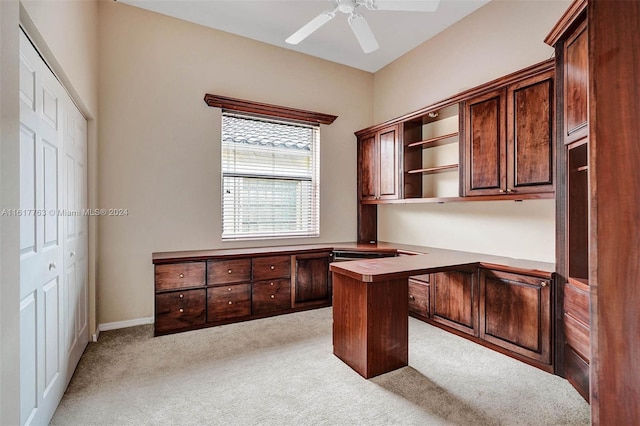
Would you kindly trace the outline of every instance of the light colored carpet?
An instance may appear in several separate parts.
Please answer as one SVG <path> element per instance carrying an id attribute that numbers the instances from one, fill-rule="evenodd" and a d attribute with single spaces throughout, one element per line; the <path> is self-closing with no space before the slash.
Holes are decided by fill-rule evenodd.
<path id="1" fill-rule="evenodd" d="M 366 381 L 332 354 L 332 308 L 327 308 L 154 338 L 151 325 L 100 333 L 99 343 L 90 343 L 52 421 L 53 425 L 353 425 L 585 425 L 590 423 L 589 406 L 566 381 L 412 318 L 409 322 L 409 366 Z"/>

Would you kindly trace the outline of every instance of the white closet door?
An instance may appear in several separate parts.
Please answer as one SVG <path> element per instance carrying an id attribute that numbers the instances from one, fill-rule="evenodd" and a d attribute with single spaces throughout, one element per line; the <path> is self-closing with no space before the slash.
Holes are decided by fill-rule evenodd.
<path id="1" fill-rule="evenodd" d="M 74 163 L 75 176 L 72 183 L 68 184 L 66 173 L 67 165 L 65 124 L 73 117 L 78 144 L 83 145 L 86 159 L 86 123 L 63 88 L 39 56 L 35 49 L 21 30 L 20 37 L 20 215 L 20 313 L 20 424 L 47 424 L 53 415 L 88 339 L 86 324 L 87 290 L 86 273 L 80 278 L 80 267 L 74 267 L 75 273 L 70 283 L 68 276 L 69 266 L 79 261 L 69 262 L 65 248 L 67 224 L 62 220 L 67 217 L 60 214 L 69 202 L 67 195 L 74 200 L 86 200 L 86 185 L 79 181 L 84 175 L 86 180 L 86 161 L 76 159 L 75 163 L 82 163 L 83 171 Z M 79 259 L 83 256 L 86 270 L 86 254 L 80 254 Z M 75 246 L 83 246 L 75 240 Z M 85 337 L 79 336 L 84 329 Z M 83 235 L 86 240 L 86 227 Z"/>

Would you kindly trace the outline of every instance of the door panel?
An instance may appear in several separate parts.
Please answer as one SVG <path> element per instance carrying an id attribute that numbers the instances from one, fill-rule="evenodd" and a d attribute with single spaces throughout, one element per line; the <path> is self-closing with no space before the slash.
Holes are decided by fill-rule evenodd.
<path id="1" fill-rule="evenodd" d="M 378 133 L 380 151 L 379 160 L 379 193 L 380 199 L 394 199 L 398 197 L 399 188 L 398 177 L 398 130 L 396 125 L 392 128 Z"/>
<path id="2" fill-rule="evenodd" d="M 372 200 L 377 198 L 377 167 L 378 161 L 376 160 L 377 154 L 376 150 L 375 135 L 372 135 L 361 140 L 358 146 L 359 153 L 358 158 L 359 176 L 361 181 L 358 186 L 360 189 L 360 200 Z"/>
<path id="3" fill-rule="evenodd" d="M 504 169 L 505 159 L 505 128 L 504 124 L 505 104 L 505 95 L 503 90 L 486 94 L 469 101 L 466 106 L 465 163 L 465 195 L 476 195 L 499 194 L 506 186 L 506 173 Z"/>
<path id="4" fill-rule="evenodd" d="M 507 163 L 508 171 L 507 186 L 512 192 L 523 193 L 553 191 L 552 177 L 553 145 L 553 72 L 548 72 L 508 87 L 508 144 Z"/>
<path id="5" fill-rule="evenodd" d="M 66 239 L 68 222 L 63 219 L 63 209 L 80 206 L 79 201 L 86 199 L 86 171 L 86 126 L 86 122 L 58 81 L 48 68 L 22 31 L 20 37 L 20 233 L 20 336 L 20 424 L 48 424 L 64 392 L 65 388 L 88 341 L 87 317 L 87 274 L 86 267 L 87 227 L 79 240 L 78 223 L 86 223 L 86 217 L 73 217 L 75 241 Z M 76 149 L 67 150 L 63 125 L 69 117 L 76 121 L 75 135 Z M 67 157 L 74 160 L 73 175 L 66 175 Z M 81 253 L 82 266 L 77 266 L 73 260 L 76 252 Z M 84 133 L 79 136 L 78 129 L 84 129 Z M 68 256 L 69 250 L 73 250 L 74 256 Z"/>
<path id="6" fill-rule="evenodd" d="M 477 336 L 477 307 L 478 303 L 477 298 L 477 283 L 475 270 L 467 271 L 450 271 L 433 274 L 433 281 L 430 286 L 432 293 L 431 297 L 432 305 L 431 313 L 433 320 L 448 326 L 472 335 Z"/>

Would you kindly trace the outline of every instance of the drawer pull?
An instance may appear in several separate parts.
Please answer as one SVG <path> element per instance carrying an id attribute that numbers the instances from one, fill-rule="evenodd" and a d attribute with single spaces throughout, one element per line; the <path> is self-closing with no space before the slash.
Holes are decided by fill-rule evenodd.
<path id="1" fill-rule="evenodd" d="M 231 274 L 232 272 L 232 271 L 230 268 L 228 271 L 228 274 Z"/>
<path id="2" fill-rule="evenodd" d="M 272 282 L 269 284 L 272 286 L 274 286 L 274 283 Z"/>
<path id="3" fill-rule="evenodd" d="M 274 294 L 270 295 L 270 298 L 274 299 L 276 297 L 273 295 Z"/>
<path id="4" fill-rule="evenodd" d="M 184 274 L 182 273 L 180 273 L 179 276 L 179 278 L 184 278 Z"/>
<path id="5" fill-rule="evenodd" d="M 275 266 L 273 265 L 271 265 L 270 268 L 271 270 L 275 270 Z"/>
<path id="6" fill-rule="evenodd" d="M 228 303 L 229 305 L 233 305 L 231 304 L 234 302 L 230 301 Z"/>
<path id="7" fill-rule="evenodd" d="M 415 300 L 415 297 L 413 295 L 409 295 L 409 299 L 413 301 Z"/>
<path id="8" fill-rule="evenodd" d="M 179 298 L 184 298 L 184 296 L 185 295 L 181 294 L 180 293 Z"/>
<path id="9" fill-rule="evenodd" d="M 228 291 L 232 291 L 232 288 L 228 288 Z"/>
<path id="10" fill-rule="evenodd" d="M 183 307 L 182 309 L 181 307 L 179 310 L 180 313 L 183 313 L 184 311 Z"/>

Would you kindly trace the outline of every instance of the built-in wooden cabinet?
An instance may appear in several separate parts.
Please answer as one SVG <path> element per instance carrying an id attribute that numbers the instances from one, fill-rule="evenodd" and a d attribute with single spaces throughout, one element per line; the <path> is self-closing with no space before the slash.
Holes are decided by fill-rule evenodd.
<path id="1" fill-rule="evenodd" d="M 280 254 L 264 252 L 255 253 L 220 255 L 207 259 L 199 255 L 200 260 L 195 261 L 187 254 L 182 258 L 155 260 L 155 334 L 159 335 L 291 312 L 316 307 L 330 306 L 332 301 L 332 291 L 329 273 L 329 263 L 333 252 L 325 250 L 294 250 L 290 253 Z"/>
<path id="2" fill-rule="evenodd" d="M 391 200 L 400 198 L 400 181 L 399 168 L 400 162 L 399 139 L 399 132 L 398 125 L 392 125 L 359 137 L 358 146 L 358 184 L 360 200 Z"/>
<path id="3" fill-rule="evenodd" d="M 589 72 L 588 27 L 585 15 L 576 20 L 556 45 L 556 54 L 558 58 L 558 74 L 562 81 L 558 91 L 558 119 L 561 129 L 557 147 L 559 177 L 558 190 L 559 200 L 556 207 L 557 227 L 557 268 L 561 289 L 555 303 L 559 314 L 557 319 L 558 349 L 558 372 L 569 380 L 585 399 L 590 400 L 589 383 L 591 356 L 590 284 L 589 280 L 590 258 L 589 240 L 590 236 L 589 221 L 590 216 L 589 137 Z"/>
<path id="4" fill-rule="evenodd" d="M 512 83 L 502 88 L 479 95 L 464 102 L 463 148 L 464 164 L 463 175 L 465 196 L 488 195 L 512 195 L 549 192 L 553 192 L 553 172 L 554 74 L 551 69 Z"/>
<path id="5" fill-rule="evenodd" d="M 331 303 L 332 292 L 331 279 L 329 272 L 329 265 L 332 258 L 332 252 L 320 252 L 322 253 L 302 254 L 293 256 L 294 260 L 295 279 L 292 288 L 292 301 L 294 307 L 309 306 Z"/>
<path id="6" fill-rule="evenodd" d="M 478 336 L 478 317 L 477 313 L 478 301 L 477 268 L 443 272 L 432 274 L 431 293 L 431 320 L 470 335 Z"/>
<path id="7" fill-rule="evenodd" d="M 409 315 L 419 318 L 430 318 L 430 274 L 424 274 L 422 275 L 410 277 L 408 281 L 409 299 Z"/>
<path id="8" fill-rule="evenodd" d="M 552 281 L 548 279 L 525 275 L 485 269 L 481 268 L 480 275 L 479 334 L 481 339 L 538 362 L 545 364 L 551 364 L 552 335 L 551 330 L 551 297 Z"/>

